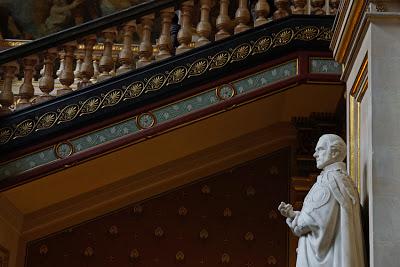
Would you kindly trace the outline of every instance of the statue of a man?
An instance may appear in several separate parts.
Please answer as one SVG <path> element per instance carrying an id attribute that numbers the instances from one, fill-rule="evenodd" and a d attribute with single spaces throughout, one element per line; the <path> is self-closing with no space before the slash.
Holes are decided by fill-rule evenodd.
<path id="1" fill-rule="evenodd" d="M 352 181 L 347 175 L 346 166 L 343 162 L 346 156 L 346 144 L 339 136 L 332 134 L 327 134 L 320 137 L 316 147 L 314 155 L 318 169 L 323 169 L 317 180 L 305 198 L 301 211 L 293 211 L 292 205 L 281 202 L 278 208 L 281 214 L 287 218 L 286 222 L 294 234 L 299 237 L 296 266 L 301 267 L 364 267 L 364 250 L 360 212 L 360 206 L 358 193 Z"/>

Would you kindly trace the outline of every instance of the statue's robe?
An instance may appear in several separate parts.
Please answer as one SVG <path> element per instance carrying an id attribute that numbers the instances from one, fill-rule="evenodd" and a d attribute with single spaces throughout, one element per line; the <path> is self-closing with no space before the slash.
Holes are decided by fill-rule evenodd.
<path id="1" fill-rule="evenodd" d="M 304 200 L 302 211 L 295 211 L 296 215 L 294 219 L 287 218 L 287 223 L 294 234 L 300 237 L 298 245 L 296 267 L 364 267 L 364 249 L 360 211 L 360 205 L 358 193 L 352 181 L 347 175 L 345 163 L 337 162 L 324 168 L 317 180 Z"/>

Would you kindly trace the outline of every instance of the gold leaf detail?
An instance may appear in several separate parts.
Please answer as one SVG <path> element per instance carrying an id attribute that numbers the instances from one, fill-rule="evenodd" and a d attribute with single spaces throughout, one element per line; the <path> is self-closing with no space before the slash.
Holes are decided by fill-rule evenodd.
<path id="1" fill-rule="evenodd" d="M 100 100 L 98 97 L 94 97 L 85 101 L 83 105 L 81 110 L 81 114 L 79 115 L 87 114 L 95 112 L 98 108 L 100 104 Z"/>
<path id="2" fill-rule="evenodd" d="M 185 257 L 184 253 L 182 251 L 178 251 L 176 254 L 176 260 L 179 261 L 183 261 Z"/>
<path id="3" fill-rule="evenodd" d="M 309 41 L 315 38 L 319 33 L 319 29 L 316 27 L 311 26 L 302 29 L 296 33 L 295 39 L 297 39 L 305 41 Z"/>
<path id="4" fill-rule="evenodd" d="M 125 95 L 125 99 L 135 98 L 136 97 L 140 96 L 143 91 L 143 83 L 141 82 L 134 82 L 129 86 Z"/>
<path id="5" fill-rule="evenodd" d="M 62 122 L 69 121 L 75 118 L 78 112 L 78 106 L 74 104 L 66 107 L 61 111 L 61 116 L 60 114 L 59 122 L 58 123 Z"/>
<path id="6" fill-rule="evenodd" d="M 8 142 L 11 137 L 12 133 L 12 129 L 8 128 L 2 128 L 0 131 L 0 144 L 3 144 Z"/>
<path id="7" fill-rule="evenodd" d="M 323 29 L 323 30 L 320 34 L 317 39 L 318 40 L 330 41 L 332 39 L 333 33 L 330 29 Z"/>
<path id="8" fill-rule="evenodd" d="M 22 137 L 27 135 L 31 133 L 33 129 L 34 125 L 34 121 L 29 119 L 30 120 L 23 121 L 22 123 L 18 124 L 15 131 L 15 135 L 14 138 Z"/>
<path id="9" fill-rule="evenodd" d="M 120 89 L 116 89 L 116 90 L 111 91 L 105 95 L 104 100 L 102 108 L 109 106 L 113 106 L 117 104 L 120 100 L 122 96 L 122 92 Z"/>
<path id="10" fill-rule="evenodd" d="M 172 84 L 180 82 L 185 78 L 186 72 L 187 74 L 186 68 L 182 67 L 177 67 L 171 72 L 168 79 L 168 83 L 166 84 Z"/>
<path id="11" fill-rule="evenodd" d="M 251 46 L 248 44 L 244 44 L 234 49 L 233 54 L 232 52 L 232 57 L 231 62 L 238 61 L 245 59 L 250 54 L 251 50 Z"/>
<path id="12" fill-rule="evenodd" d="M 191 66 L 189 73 L 189 77 L 193 76 L 197 76 L 202 74 L 206 71 L 208 64 L 207 60 L 203 59 L 202 59 L 195 61 Z"/>
<path id="13" fill-rule="evenodd" d="M 288 28 L 289 29 L 285 29 L 281 30 L 278 34 L 277 33 L 274 39 L 274 47 L 279 46 L 285 45 L 289 43 L 292 39 L 294 35 L 294 33 L 292 29 Z"/>
<path id="14" fill-rule="evenodd" d="M 48 113 L 47 113 L 41 117 L 39 119 L 37 123 L 36 130 L 36 131 L 44 129 L 47 129 L 53 126 L 55 122 L 57 115 L 55 112 L 50 112 Z"/>
<path id="15" fill-rule="evenodd" d="M 226 65 L 229 60 L 229 53 L 224 51 L 215 55 L 212 59 L 210 66 L 210 70 L 213 69 L 220 68 Z"/>
<path id="16" fill-rule="evenodd" d="M 267 37 L 263 37 L 257 40 L 254 45 L 253 51 L 252 55 L 260 53 L 267 51 L 271 46 L 272 44 L 272 38 L 268 36 Z"/>
<path id="17" fill-rule="evenodd" d="M 146 86 L 146 91 L 152 91 L 159 90 L 164 84 L 165 80 L 165 76 L 160 74 L 158 75 L 154 75 L 156 76 L 151 77 Z"/>

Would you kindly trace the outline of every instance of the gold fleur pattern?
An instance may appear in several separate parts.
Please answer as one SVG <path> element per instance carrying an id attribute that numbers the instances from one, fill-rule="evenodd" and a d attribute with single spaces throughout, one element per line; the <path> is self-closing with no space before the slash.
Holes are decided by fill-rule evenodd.
<path id="1" fill-rule="evenodd" d="M 241 44 L 234 48 L 227 51 L 221 51 L 212 56 L 195 60 L 193 63 L 187 65 L 174 67 L 171 71 L 154 75 L 150 78 L 132 82 L 129 86 L 124 86 L 120 89 L 114 89 L 105 94 L 89 98 L 76 104 L 71 104 L 54 112 L 49 112 L 44 114 L 38 118 L 25 120 L 13 127 L 9 126 L 0 129 L 0 144 L 8 143 L 10 140 L 23 137 L 30 135 L 33 131 L 48 129 L 58 124 L 74 120 L 77 116 L 81 116 L 91 114 L 103 108 L 114 106 L 123 101 L 136 98 L 145 93 L 159 90 L 168 85 L 181 82 L 190 77 L 202 75 L 209 71 L 222 68 L 228 64 L 244 60 L 251 55 L 253 56 L 260 53 L 264 53 L 275 47 L 287 45 L 294 40 L 309 41 L 317 40 L 330 41 L 332 37 L 332 31 L 329 27 L 302 26 L 304 27 L 285 28 L 275 34 L 266 35 L 256 40 Z M 12 129 L 10 137 L 9 129 Z"/>
<path id="2" fill-rule="evenodd" d="M 161 266 L 165 267 L 188 266 L 245 266 L 248 261 L 254 266 L 288 266 L 288 249 L 287 228 L 284 223 L 284 219 L 280 217 L 276 220 L 268 220 L 268 213 L 273 210 L 278 214 L 276 207 L 276 199 L 285 199 L 289 197 L 287 186 L 289 182 L 289 173 L 281 171 L 279 176 L 274 176 L 264 169 L 268 166 L 275 166 L 281 170 L 288 169 L 290 154 L 289 150 L 281 150 L 272 154 L 238 165 L 219 173 L 202 178 L 181 187 L 164 192 L 156 196 L 130 205 L 88 221 L 28 243 L 27 248 L 27 257 L 30 267 L 58 266 L 60 259 L 74 263 L 72 267 L 84 267 L 96 263 L 96 266 L 112 266 L 108 263 L 112 260 L 115 266 Z M 247 198 L 242 192 L 250 184 L 257 188 L 257 194 L 252 198 Z M 44 243 L 48 248 L 48 254 L 40 257 L 39 250 Z M 205 197 L 201 190 L 205 186 L 211 190 L 212 194 Z M 221 217 L 224 210 L 228 213 L 234 212 L 234 216 L 228 219 Z M 134 214 L 135 210 L 141 213 L 140 217 Z M 178 216 L 187 212 L 185 217 Z"/>

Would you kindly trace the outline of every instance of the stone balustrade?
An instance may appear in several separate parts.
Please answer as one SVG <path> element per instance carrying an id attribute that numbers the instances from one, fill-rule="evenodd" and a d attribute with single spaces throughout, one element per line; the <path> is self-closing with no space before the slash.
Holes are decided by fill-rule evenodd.
<path id="1" fill-rule="evenodd" d="M 274 6 L 270 6 L 269 1 L 265 0 L 251 1 L 251 6 L 247 0 L 195 0 L 182 2 L 178 7 L 169 7 L 121 24 L 117 27 L 106 28 L 99 32 L 47 50 L 37 54 L 24 57 L 16 61 L 3 64 L 0 71 L 2 78 L 0 82 L 0 116 L 34 105 L 77 90 L 83 90 L 93 84 L 173 56 L 250 29 L 293 14 L 318 15 L 334 15 L 337 11 L 340 0 L 274 0 Z M 18 46 L 27 42 L 22 40 L 0 40 L 0 49 Z"/>

